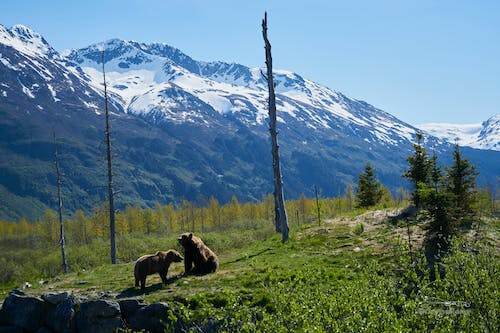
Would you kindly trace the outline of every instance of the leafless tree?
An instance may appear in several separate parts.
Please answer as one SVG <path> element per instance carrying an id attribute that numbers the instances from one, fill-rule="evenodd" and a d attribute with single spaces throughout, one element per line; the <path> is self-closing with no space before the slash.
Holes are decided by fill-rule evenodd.
<path id="1" fill-rule="evenodd" d="M 53 132 L 54 148 L 54 160 L 56 171 L 57 179 L 58 201 L 59 226 L 60 231 L 60 235 L 59 242 L 61 247 L 62 259 L 62 268 L 65 275 L 68 271 L 65 250 L 65 242 L 63 220 L 63 216 L 62 191 L 61 189 L 62 185 L 60 168 L 59 164 L 57 144 L 55 131 Z"/>
<path id="2" fill-rule="evenodd" d="M 315 192 L 316 203 L 317 213 L 318 225 L 321 225 L 321 212 L 319 198 L 318 193 L 318 189 L 316 185 L 314 186 Z"/>
<path id="3" fill-rule="evenodd" d="M 114 264 L 116 263 L 116 250 L 115 227 L 115 220 L 114 197 L 113 183 L 112 162 L 111 146 L 110 137 L 110 127 L 109 114 L 108 103 L 107 88 L 105 72 L 104 49 L 102 52 L 103 80 L 104 84 L 105 110 L 106 128 L 105 132 L 106 136 L 107 158 L 108 180 L 109 208 L 110 228 L 110 243 L 111 263 Z"/>
<path id="4" fill-rule="evenodd" d="M 282 177 L 281 173 L 279 153 L 278 148 L 276 124 L 277 120 L 276 113 L 276 98 L 274 89 L 275 87 L 273 77 L 272 64 L 271 45 L 267 36 L 267 11 L 262 22 L 262 31 L 265 44 L 265 50 L 267 71 L 267 75 L 263 75 L 268 84 L 269 98 L 268 102 L 270 123 L 269 128 L 272 144 L 274 183 L 275 219 L 276 227 L 277 231 L 281 231 L 282 235 L 282 242 L 285 242 L 289 236 L 289 228 L 285 206 Z"/>

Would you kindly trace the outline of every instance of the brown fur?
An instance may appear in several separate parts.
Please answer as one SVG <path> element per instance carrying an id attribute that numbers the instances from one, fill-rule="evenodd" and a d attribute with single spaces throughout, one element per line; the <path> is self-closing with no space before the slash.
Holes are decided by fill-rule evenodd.
<path id="1" fill-rule="evenodd" d="M 206 274 L 215 272 L 218 267 L 218 259 L 215 253 L 206 246 L 200 238 L 195 236 L 191 233 L 183 233 L 178 239 L 179 243 L 183 246 L 184 250 L 185 275 L 190 273 L 197 274 Z M 192 267 L 193 263 L 195 267 Z"/>
<path id="2" fill-rule="evenodd" d="M 167 282 L 167 275 L 169 267 L 172 262 L 180 262 L 184 259 L 177 251 L 173 250 L 166 251 L 159 251 L 153 255 L 144 255 L 137 259 L 134 270 L 135 280 L 135 286 L 139 286 L 139 281 L 142 289 L 144 289 L 147 275 L 151 275 L 157 273 L 159 274 L 164 284 L 168 283 Z"/>

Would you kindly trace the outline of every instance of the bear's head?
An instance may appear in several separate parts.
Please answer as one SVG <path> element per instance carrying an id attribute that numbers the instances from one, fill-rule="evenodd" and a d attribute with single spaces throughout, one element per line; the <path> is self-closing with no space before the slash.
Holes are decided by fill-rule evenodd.
<path id="1" fill-rule="evenodd" d="M 179 236 L 178 241 L 184 248 L 188 248 L 192 246 L 193 242 L 193 234 L 191 233 L 184 233 Z"/>
<path id="2" fill-rule="evenodd" d="M 169 264 L 173 262 L 180 262 L 184 259 L 177 251 L 173 250 L 170 250 L 166 251 L 158 251 L 155 255 L 160 258 L 160 261 L 166 264 Z"/>
<path id="3" fill-rule="evenodd" d="M 169 250 L 167 253 L 166 260 L 169 262 L 180 262 L 184 259 L 177 251 L 173 250 Z"/>

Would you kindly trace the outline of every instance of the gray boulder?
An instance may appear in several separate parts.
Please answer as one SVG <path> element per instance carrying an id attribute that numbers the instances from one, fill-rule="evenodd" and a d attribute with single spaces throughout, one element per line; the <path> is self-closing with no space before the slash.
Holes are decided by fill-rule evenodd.
<path id="1" fill-rule="evenodd" d="M 48 311 L 48 305 L 40 298 L 26 296 L 23 292 L 15 291 L 10 293 L 8 297 L 5 300 L 0 311 L 0 325 L 12 325 L 21 328 L 26 332 L 35 332 L 43 326 L 46 315 Z"/>
<path id="2" fill-rule="evenodd" d="M 124 299 L 118 301 L 123 319 L 127 322 L 129 321 L 129 318 L 133 316 L 139 309 L 144 307 L 148 305 L 141 299 Z"/>
<path id="3" fill-rule="evenodd" d="M 51 292 L 42 295 L 42 299 L 47 302 L 54 305 L 57 305 L 65 300 L 69 297 L 70 297 L 70 293 L 68 292 Z"/>
<path id="4" fill-rule="evenodd" d="M 120 314 L 120 305 L 116 302 L 101 300 L 94 300 L 79 304 L 81 305 L 78 312 L 77 312 L 75 317 L 76 321 L 76 326 L 77 332 L 112 333 L 116 332 L 118 328 L 123 328 L 124 324 Z"/>
<path id="5" fill-rule="evenodd" d="M 47 317 L 46 324 L 52 330 L 57 333 L 66 333 L 75 331 L 75 307 L 79 302 L 78 300 L 71 296 L 58 303 L 52 311 L 50 311 Z"/>
<path id="6" fill-rule="evenodd" d="M 171 329 L 173 324 L 176 324 L 169 319 L 170 306 L 166 303 L 161 302 L 159 303 L 155 303 L 141 308 L 136 311 L 135 314 L 130 317 L 128 321 L 129 327 L 134 330 L 141 330 L 143 329 L 151 333 L 163 333 L 167 327 Z"/>

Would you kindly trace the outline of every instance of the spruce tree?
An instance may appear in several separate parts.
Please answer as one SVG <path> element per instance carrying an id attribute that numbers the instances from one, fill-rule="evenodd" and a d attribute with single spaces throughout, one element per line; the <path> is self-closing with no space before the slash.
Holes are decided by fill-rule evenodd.
<path id="1" fill-rule="evenodd" d="M 437 163 L 437 155 L 434 153 L 433 157 L 429 160 L 429 183 L 427 184 L 419 182 L 417 192 L 422 204 L 428 211 L 431 217 L 430 226 L 430 231 L 434 232 L 441 238 L 445 239 L 453 233 L 452 221 L 449 215 L 450 205 L 450 201 L 448 193 L 447 194 L 442 168 Z"/>
<path id="2" fill-rule="evenodd" d="M 409 156 L 407 160 L 410 166 L 402 176 L 406 178 L 412 183 L 414 189 L 412 193 L 412 200 L 414 205 L 418 208 L 422 208 L 422 201 L 418 189 L 420 183 L 424 185 L 429 185 L 430 181 L 430 172 L 432 163 L 426 150 L 422 145 L 423 135 L 420 131 L 416 135 L 417 139 L 417 143 L 413 144 L 414 151 L 413 155 Z"/>
<path id="3" fill-rule="evenodd" d="M 357 190 L 357 207 L 368 207 L 376 205 L 380 200 L 383 194 L 382 190 L 382 186 L 380 182 L 376 179 L 375 172 L 369 162 L 365 166 L 364 172 L 359 175 Z"/>
<path id="4" fill-rule="evenodd" d="M 458 144 L 456 143 L 453 154 L 453 165 L 447 169 L 446 185 L 446 189 L 451 199 L 453 210 L 452 214 L 454 218 L 459 220 L 465 218 L 471 218 L 474 214 L 474 208 L 476 189 L 476 178 L 478 173 L 468 159 L 462 157 Z"/>

